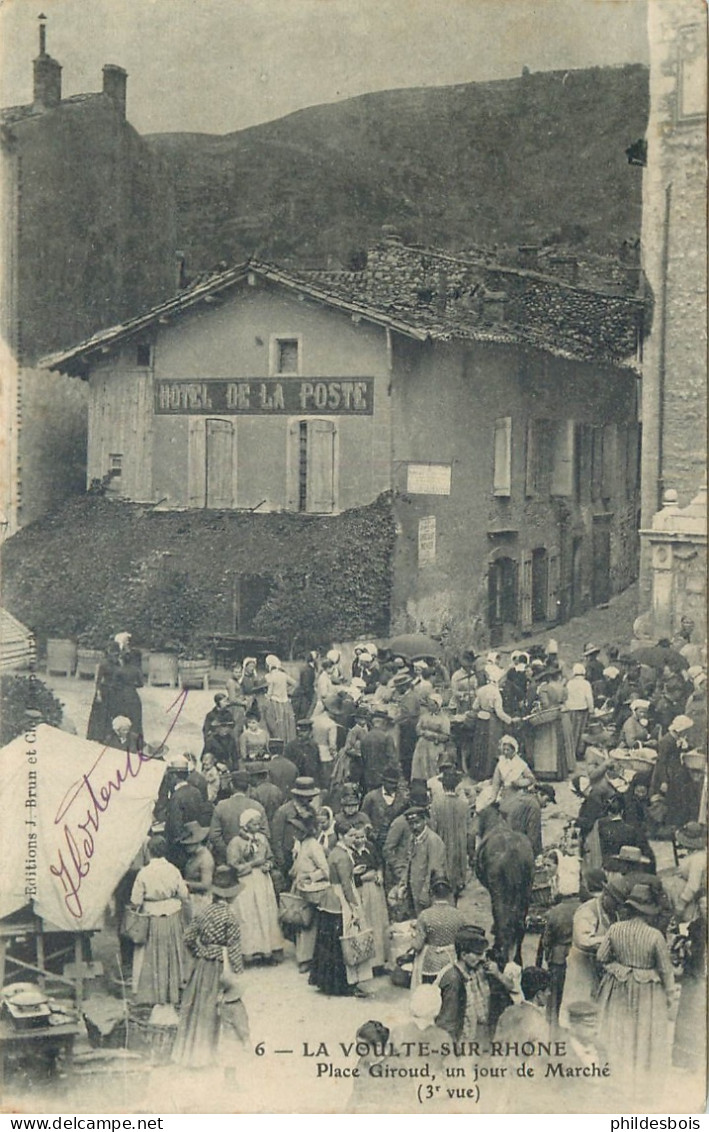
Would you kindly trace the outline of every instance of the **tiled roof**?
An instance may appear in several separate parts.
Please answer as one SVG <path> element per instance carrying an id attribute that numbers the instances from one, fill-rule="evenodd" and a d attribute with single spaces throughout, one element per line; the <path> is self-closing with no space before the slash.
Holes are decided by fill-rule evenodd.
<path id="1" fill-rule="evenodd" d="M 638 330 L 641 334 L 644 304 L 639 300 L 567 284 L 540 273 L 496 265 L 488 256 L 460 257 L 430 249 L 396 245 L 373 249 L 363 271 L 330 271 L 289 268 L 254 260 L 200 278 L 191 287 L 141 315 L 104 330 L 72 348 L 52 354 L 39 362 L 44 367 L 82 375 L 91 356 L 103 352 L 159 322 L 166 322 L 201 303 L 208 303 L 244 282 L 250 274 L 336 309 L 419 341 L 464 339 L 492 343 L 525 345 L 563 357 L 627 364 L 635 349 Z M 497 298 L 497 315 L 490 312 L 490 300 Z"/>
<path id="2" fill-rule="evenodd" d="M 102 92 L 90 92 L 79 94 L 62 99 L 57 106 L 49 108 L 32 103 L 4 108 L 0 108 L 0 124 L 9 125 L 33 117 L 40 117 L 53 110 L 62 108 L 66 106 L 89 101 L 98 98 L 104 99 L 108 97 Z"/>

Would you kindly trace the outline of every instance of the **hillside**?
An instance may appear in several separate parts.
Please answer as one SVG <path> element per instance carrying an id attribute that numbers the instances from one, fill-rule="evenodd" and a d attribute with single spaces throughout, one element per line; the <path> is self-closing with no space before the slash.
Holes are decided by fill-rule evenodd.
<path id="1" fill-rule="evenodd" d="M 221 261 L 234 262 L 253 252 L 275 259 L 321 260 L 327 254 L 343 260 L 380 237 L 382 225 L 393 225 L 407 240 L 452 248 L 526 242 L 557 242 L 603 253 L 616 250 L 622 240 L 640 235 L 641 169 L 628 164 L 624 149 L 645 133 L 648 109 L 648 74 L 641 64 L 621 67 L 527 74 L 512 80 L 375 93 L 299 111 L 281 119 L 223 136 L 196 134 L 158 134 L 147 139 L 168 163 L 178 200 L 178 234 L 191 273 Z"/>

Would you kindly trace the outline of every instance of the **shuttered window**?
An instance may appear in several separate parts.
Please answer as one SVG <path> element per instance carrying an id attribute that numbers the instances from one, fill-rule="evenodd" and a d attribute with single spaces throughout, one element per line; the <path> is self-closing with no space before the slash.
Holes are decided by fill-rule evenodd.
<path id="1" fill-rule="evenodd" d="M 554 432 L 551 489 L 551 495 L 573 497 L 575 482 L 575 426 L 573 421 L 568 420 L 558 422 Z"/>
<path id="2" fill-rule="evenodd" d="M 526 470 L 525 491 L 526 497 L 544 496 L 550 494 L 553 462 L 555 423 L 548 419 L 529 419 L 527 423 L 526 438 Z"/>
<path id="3" fill-rule="evenodd" d="M 548 583 L 547 606 L 547 620 L 553 623 L 559 620 L 560 563 L 559 549 L 551 548 L 548 554 Z"/>
<path id="4" fill-rule="evenodd" d="M 337 434 L 335 424 L 331 421 L 316 418 L 291 422 L 289 428 L 288 509 L 312 513 L 333 513 L 336 509 L 336 480 L 337 476 L 336 457 Z"/>
<path id="5" fill-rule="evenodd" d="M 223 510 L 236 506 L 236 430 L 233 422 L 216 418 L 194 417 L 189 419 L 188 432 L 188 506 L 193 507 L 205 507 Z"/>
<path id="6" fill-rule="evenodd" d="M 512 421 L 511 416 L 495 419 L 494 430 L 494 458 L 493 491 L 495 496 L 507 497 L 511 496 L 511 435 Z"/>
<path id="7" fill-rule="evenodd" d="M 532 624 L 532 555 L 531 551 L 524 551 L 522 555 L 521 564 L 520 589 L 520 620 L 522 628 L 529 628 Z"/>

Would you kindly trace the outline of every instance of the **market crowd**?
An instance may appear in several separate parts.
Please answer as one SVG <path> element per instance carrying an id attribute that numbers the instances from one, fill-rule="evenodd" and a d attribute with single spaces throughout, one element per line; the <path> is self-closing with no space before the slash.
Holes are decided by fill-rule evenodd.
<path id="1" fill-rule="evenodd" d="M 139 1005 L 171 1004 L 180 1010 L 173 1059 L 187 1068 L 233 1062 L 234 1052 L 250 1040 L 243 996 L 250 964 L 293 962 L 316 994 L 376 998 L 374 977 L 384 973 L 410 993 L 411 1027 L 434 1038 L 542 1041 L 565 1032 L 571 1066 L 616 1065 L 640 1087 L 670 1063 L 692 1070 L 703 1063 L 706 908 L 706 651 L 692 641 L 694 625 L 684 617 L 677 638 L 633 651 L 588 643 L 572 666 L 561 664 L 556 642 L 508 655 L 469 649 L 448 668 L 436 647 L 423 656 L 363 642 L 346 669 L 339 650 L 310 654 L 294 678 L 274 654 L 237 663 L 204 720 L 202 751 L 153 752 L 167 763 L 149 840 L 115 892 L 123 976 Z M 128 634 L 118 634 L 99 669 L 88 737 L 116 746 L 143 745 L 139 661 Z M 554 783 L 569 782 L 575 804 L 561 840 L 545 845 L 543 809 L 556 803 Z M 492 908 L 492 936 L 464 910 L 464 892 L 474 876 L 488 889 Z M 523 965 L 521 943 L 532 925 L 539 933 L 535 962 Z M 372 1020 L 361 1039 L 381 1042 L 386 1027 Z M 657 849 L 664 844 L 672 865 L 658 874 Z"/>

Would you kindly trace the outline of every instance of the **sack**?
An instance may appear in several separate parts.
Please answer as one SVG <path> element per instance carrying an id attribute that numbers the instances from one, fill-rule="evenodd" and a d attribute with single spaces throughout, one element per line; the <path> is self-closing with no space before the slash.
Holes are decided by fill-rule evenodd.
<path id="1" fill-rule="evenodd" d="M 375 948 L 374 933 L 372 929 L 367 929 L 340 937 L 344 962 L 347 967 L 356 967 L 373 959 L 375 954 Z"/>
<path id="2" fill-rule="evenodd" d="M 150 917 L 146 914 L 129 907 L 125 909 L 122 935 L 126 938 L 130 939 L 135 945 L 142 945 L 146 944 L 148 938 Z"/>
<path id="3" fill-rule="evenodd" d="M 556 705 L 545 708 L 542 708 L 535 711 L 528 717 L 527 721 L 533 728 L 554 722 L 560 718 L 560 707 Z"/>
<path id="4" fill-rule="evenodd" d="M 306 929 L 312 925 L 314 919 L 315 909 L 314 905 L 295 893 L 289 892 L 282 892 L 279 897 L 279 918 L 283 924 Z"/>

